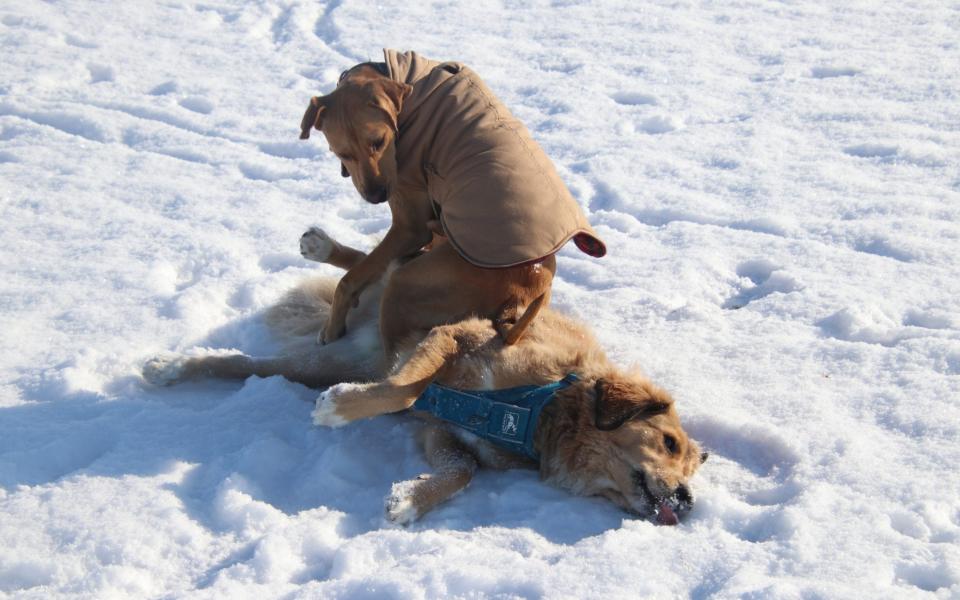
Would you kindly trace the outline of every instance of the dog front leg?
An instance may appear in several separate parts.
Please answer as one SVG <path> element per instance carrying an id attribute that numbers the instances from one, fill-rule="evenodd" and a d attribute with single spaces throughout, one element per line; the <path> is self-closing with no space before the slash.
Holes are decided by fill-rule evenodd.
<path id="1" fill-rule="evenodd" d="M 313 415 L 316 424 L 334 427 L 356 420 L 404 410 L 411 407 L 419 396 L 438 375 L 445 366 L 462 354 L 476 349 L 497 336 L 488 321 L 475 320 L 462 323 L 434 328 L 418 346 L 408 360 L 400 366 L 385 381 L 366 384 L 346 383 L 333 386 L 319 396 Z"/>
<path id="2" fill-rule="evenodd" d="M 299 245 L 301 254 L 305 259 L 328 264 L 347 270 L 351 269 L 367 256 L 364 252 L 355 249 L 338 242 L 331 237 L 321 228 L 313 226 L 301 236 Z"/>
<path id="3" fill-rule="evenodd" d="M 385 500 L 385 510 L 387 519 L 393 523 L 405 525 L 417 519 L 440 503 L 448 499 L 463 489 L 469 484 L 478 465 L 474 456 L 443 425 L 429 425 L 421 433 L 421 443 L 428 462 L 436 471 L 431 474 L 423 474 L 415 479 L 396 483 L 392 486 L 390 494 Z"/>
<path id="4" fill-rule="evenodd" d="M 361 292 L 374 281 L 381 277 L 391 261 L 419 250 L 430 238 L 428 229 L 421 232 L 392 226 L 379 245 L 353 265 L 340 281 L 335 291 L 327 324 L 321 334 L 321 343 L 329 343 L 343 336 L 346 331 L 346 317 L 349 309 L 357 305 Z"/>

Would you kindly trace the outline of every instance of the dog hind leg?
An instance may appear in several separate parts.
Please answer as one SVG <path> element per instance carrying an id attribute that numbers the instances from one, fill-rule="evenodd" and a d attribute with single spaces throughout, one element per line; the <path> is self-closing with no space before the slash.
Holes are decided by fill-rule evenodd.
<path id="1" fill-rule="evenodd" d="M 240 353 L 226 355 L 186 356 L 174 355 L 168 356 L 162 355 L 149 359 L 144 365 L 142 370 L 143 378 L 155 385 L 168 386 L 191 380 L 204 378 L 243 379 L 253 375 L 265 377 L 280 373 L 286 369 L 275 359 L 259 360 Z"/>
<path id="2" fill-rule="evenodd" d="M 457 322 L 471 315 L 497 319 L 497 330 L 508 344 L 516 343 L 539 312 L 549 301 L 549 293 L 556 270 L 556 258 L 551 255 L 537 263 L 499 269 L 480 268 L 466 261 L 451 244 L 445 243 L 402 265 L 391 274 L 384 292 L 380 316 L 380 330 L 386 354 L 392 355 L 398 343 L 412 333 L 426 332 L 434 326 Z M 520 306 L 528 308 L 521 316 Z"/>
<path id="3" fill-rule="evenodd" d="M 321 347 L 314 346 L 303 353 L 273 357 L 259 358 L 238 354 L 195 356 L 161 355 L 148 360 L 142 368 L 143 378 L 154 385 L 167 386 L 201 378 L 245 379 L 251 376 L 265 377 L 278 376 L 312 387 L 323 387 L 346 381 L 368 380 L 379 375 L 375 352 L 356 353 L 336 345 Z"/>

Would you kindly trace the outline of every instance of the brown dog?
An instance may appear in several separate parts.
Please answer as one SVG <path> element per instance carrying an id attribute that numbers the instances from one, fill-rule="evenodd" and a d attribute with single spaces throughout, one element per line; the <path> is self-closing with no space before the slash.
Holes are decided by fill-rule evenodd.
<path id="1" fill-rule="evenodd" d="M 384 360 L 377 325 L 383 280 L 369 286 L 348 318 L 348 334 L 337 342 L 321 346 L 314 344 L 312 332 L 328 317 L 334 293 L 333 279 L 306 281 L 267 312 L 267 323 L 286 341 L 286 350 L 276 357 L 256 358 L 243 355 L 159 356 L 147 362 L 143 369 L 145 379 L 161 386 L 204 376 L 232 378 L 279 375 L 315 387 L 347 381 L 377 381 L 336 385 L 320 395 L 314 415 L 316 423 L 339 426 L 354 420 L 407 409 L 432 381 L 463 389 L 486 389 L 550 383 L 574 372 L 580 380 L 558 392 L 542 411 L 533 436 L 543 480 L 577 494 L 603 496 L 631 513 L 656 516 L 660 523 L 673 523 L 693 505 L 688 481 L 705 457 L 682 429 L 671 396 L 638 374 L 622 371 L 610 363 L 586 327 L 547 308 L 516 345 L 506 346 L 488 321 L 475 318 L 433 329 L 425 339 L 413 335 L 396 342 L 402 360 L 392 370 Z M 451 425 L 429 421 L 420 438 L 427 457 L 437 472 L 394 485 L 385 505 L 388 519 L 400 523 L 410 522 L 467 485 L 478 467 L 502 468 L 537 465 Z M 363 253 L 338 244 L 317 228 L 304 235 L 303 256 L 347 268 L 364 258 Z"/>
<path id="2" fill-rule="evenodd" d="M 348 311 L 366 287 L 380 278 L 392 260 L 414 255 L 434 237 L 431 229 L 441 230 L 449 243 L 406 263 L 386 287 L 380 323 L 385 350 L 390 353 L 395 342 L 410 333 L 475 315 L 492 318 L 507 343 L 515 343 L 539 309 L 547 304 L 555 266 L 554 252 L 572 238 L 583 251 L 602 257 L 604 248 L 550 162 L 528 132 L 470 69 L 458 63 L 437 63 L 414 54 L 386 50 L 384 63 L 364 63 L 344 72 L 335 91 L 325 96 L 312 98 L 301 123 L 301 138 L 306 140 L 312 127 L 323 132 L 332 152 L 340 159 L 342 176 L 350 177 L 361 196 L 371 203 L 389 202 L 392 225 L 378 247 L 348 270 L 336 289 L 329 319 L 320 336 L 327 343 L 344 335 Z"/>

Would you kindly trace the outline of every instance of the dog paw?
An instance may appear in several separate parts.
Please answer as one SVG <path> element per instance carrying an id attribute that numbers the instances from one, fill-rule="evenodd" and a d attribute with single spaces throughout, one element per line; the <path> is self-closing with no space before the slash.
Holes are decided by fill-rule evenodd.
<path id="1" fill-rule="evenodd" d="M 418 479 L 400 482 L 393 484 L 390 493 L 384 500 L 385 516 L 389 522 L 398 525 L 407 525 L 417 520 L 421 515 L 415 501 L 414 491 L 421 482 L 429 479 L 430 475 L 420 475 Z"/>
<path id="2" fill-rule="evenodd" d="M 338 403 L 344 394 L 359 388 L 359 384 L 343 383 L 332 386 L 320 394 L 316 401 L 316 405 L 312 415 L 314 424 L 333 428 L 345 425 L 349 421 L 337 413 Z"/>
<path id="3" fill-rule="evenodd" d="M 145 380 L 153 385 L 162 386 L 168 386 L 178 382 L 182 379 L 188 358 L 183 356 L 172 354 L 167 355 L 158 355 L 148 360 L 144 365 L 142 369 L 142 375 Z"/>
<path id="4" fill-rule="evenodd" d="M 320 345 L 324 345 L 332 343 L 343 337 L 346 333 L 346 326 L 345 322 L 335 323 L 331 320 L 328 320 L 327 324 L 320 331 L 318 335 L 317 342 Z"/>
<path id="5" fill-rule="evenodd" d="M 309 260 L 320 262 L 325 262 L 330 256 L 333 250 L 335 243 L 321 228 L 313 226 L 300 237 L 300 252 L 303 257 Z"/>

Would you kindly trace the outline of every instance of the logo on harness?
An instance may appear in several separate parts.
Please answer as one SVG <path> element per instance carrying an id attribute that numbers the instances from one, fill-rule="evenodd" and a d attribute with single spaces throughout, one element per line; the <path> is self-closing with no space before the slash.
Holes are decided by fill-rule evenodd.
<path id="1" fill-rule="evenodd" d="M 518 431 L 519 416 L 518 413 L 507 411 L 504 415 L 501 428 L 501 433 L 505 435 L 516 436 Z"/>

